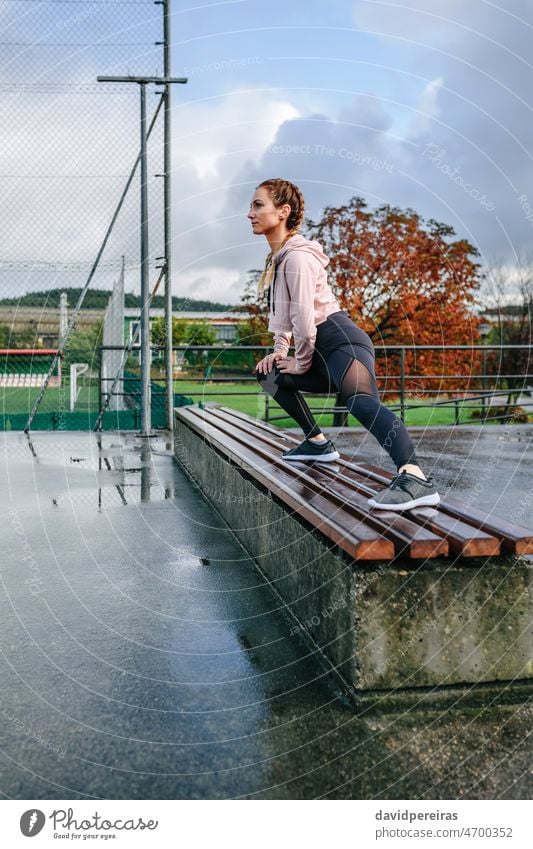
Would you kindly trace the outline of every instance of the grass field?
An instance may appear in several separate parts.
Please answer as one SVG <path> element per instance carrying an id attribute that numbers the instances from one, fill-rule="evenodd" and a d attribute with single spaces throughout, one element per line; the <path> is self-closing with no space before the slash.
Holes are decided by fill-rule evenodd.
<path id="1" fill-rule="evenodd" d="M 174 393 L 192 397 L 195 403 L 217 402 L 236 409 L 258 419 L 264 419 L 266 406 L 264 393 L 258 391 L 256 382 L 242 383 L 227 383 L 221 384 L 178 380 L 174 382 Z M 453 404 L 448 408 L 440 406 L 423 407 L 418 403 L 413 402 L 413 409 L 407 410 L 405 414 L 406 425 L 430 426 L 435 425 L 453 425 L 455 420 Z M 39 390 L 35 388 L 1 388 L 0 393 L 0 414 L 29 413 Z M 38 411 L 43 413 L 69 409 L 70 398 L 68 386 L 60 388 L 48 388 Z M 97 411 L 99 401 L 97 381 L 81 386 L 75 409 L 78 412 Z M 333 425 L 333 416 L 326 411 L 334 405 L 334 399 L 324 399 L 319 397 L 307 396 L 308 403 L 321 426 L 328 427 Z M 479 423 L 479 419 L 471 419 L 472 410 L 464 409 L 460 416 L 460 423 Z M 271 422 L 277 427 L 295 427 L 295 422 L 286 417 Z M 271 400 L 269 406 L 270 421 L 283 411 Z M 358 423 L 351 416 L 348 423 L 354 427 Z M 162 382 L 161 391 L 165 391 Z"/>
<path id="2" fill-rule="evenodd" d="M 245 384 L 219 384 L 181 380 L 174 383 L 174 392 L 194 398 L 194 402 L 216 402 L 248 414 L 257 418 L 263 419 L 265 414 L 265 397 L 263 393 L 258 395 L 255 381 Z M 413 408 L 405 412 L 405 421 L 407 425 L 429 426 L 434 425 L 453 425 L 455 421 L 454 406 L 446 407 L 439 406 L 423 407 L 413 401 Z M 315 410 L 326 410 L 334 405 L 334 399 L 325 400 L 317 397 L 307 396 L 308 403 L 322 427 L 332 426 L 333 415 L 325 413 L 316 413 Z M 479 420 L 471 419 L 472 410 L 466 408 L 460 415 L 460 423 L 479 423 Z M 280 427 L 294 427 L 295 423 L 290 418 L 282 418 L 271 423 Z M 280 409 L 272 400 L 269 405 L 269 416 L 280 416 Z M 354 418 L 350 418 L 348 423 L 354 426 L 358 425 Z M 232 392 L 242 392 L 244 395 L 231 395 Z"/>
<path id="3" fill-rule="evenodd" d="M 0 392 L 0 413 L 6 414 L 13 413 L 29 413 L 33 404 L 39 393 L 40 389 L 23 387 L 15 388 L 9 388 L 1 387 Z M 39 408 L 39 412 L 49 412 L 63 410 L 68 411 L 70 407 L 70 392 L 68 386 L 60 388 L 55 387 L 47 389 Z M 98 409 L 98 386 L 96 382 L 92 385 L 81 386 L 75 408 L 77 411 L 84 412 Z"/>

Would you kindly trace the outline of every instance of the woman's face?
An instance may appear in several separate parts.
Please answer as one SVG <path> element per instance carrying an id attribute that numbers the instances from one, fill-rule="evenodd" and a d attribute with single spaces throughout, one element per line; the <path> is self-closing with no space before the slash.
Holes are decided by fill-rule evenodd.
<path id="1" fill-rule="evenodd" d="M 247 217 L 249 218 L 252 224 L 252 229 L 254 234 L 266 234 L 278 227 L 285 221 L 290 213 L 290 205 L 286 204 L 276 208 L 266 188 L 262 187 L 255 191 L 250 204 L 250 210 Z"/>

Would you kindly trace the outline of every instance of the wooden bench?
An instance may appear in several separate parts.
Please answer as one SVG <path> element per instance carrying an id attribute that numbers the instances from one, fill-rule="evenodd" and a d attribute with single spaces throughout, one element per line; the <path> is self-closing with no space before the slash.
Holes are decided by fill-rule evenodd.
<path id="1" fill-rule="evenodd" d="M 332 464 L 283 461 L 280 453 L 298 443 L 298 438 L 223 405 L 175 408 L 174 450 L 177 459 L 236 536 L 279 601 L 278 609 L 288 615 L 287 639 L 301 635 L 355 704 L 382 703 L 384 697 L 409 703 L 448 704 L 458 698 L 499 700 L 514 696 L 517 681 L 533 686 L 533 664 L 529 637 L 533 612 L 533 565 L 520 555 L 533 553 L 533 532 L 447 498 L 436 508 L 421 508 L 400 513 L 369 508 L 367 498 L 389 484 L 392 474 L 366 463 L 357 463 L 344 456 Z"/>
<path id="2" fill-rule="evenodd" d="M 175 413 L 192 429 L 229 460 L 241 468 L 355 560 L 383 560 L 401 556 L 416 559 L 457 556 L 468 557 L 494 557 L 503 553 L 518 554 L 533 554 L 533 531 L 504 521 L 470 506 L 464 508 L 459 500 L 446 498 L 435 508 L 424 507 L 402 512 L 379 510 L 368 506 L 366 499 L 387 486 L 394 475 L 367 463 L 356 463 L 341 455 L 340 460 L 330 464 L 319 464 L 305 461 L 288 463 L 281 458 L 282 451 L 299 443 L 297 438 L 237 411 L 213 404 L 201 408 L 188 407 Z"/>

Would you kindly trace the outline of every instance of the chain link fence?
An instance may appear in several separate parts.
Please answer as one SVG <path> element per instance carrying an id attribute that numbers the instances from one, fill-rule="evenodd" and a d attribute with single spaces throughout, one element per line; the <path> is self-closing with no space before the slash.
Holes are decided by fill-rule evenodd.
<path id="1" fill-rule="evenodd" d="M 140 176 L 137 168 L 114 223 L 110 226 L 140 151 L 140 109 L 138 84 L 97 83 L 97 75 L 163 75 L 163 6 L 141 0 L 8 0 L 2 5 L 0 42 L 3 68 L 0 85 L 0 108 L 2 115 L 0 166 L 2 245 L 0 252 L 0 348 L 3 352 L 0 385 L 1 425 L 18 428 L 41 390 L 43 364 L 50 364 L 50 351 L 56 350 L 90 276 L 90 284 L 77 321 L 36 413 L 35 428 L 45 421 L 87 427 L 93 413 L 97 416 L 100 400 L 99 370 L 104 316 L 113 287 L 122 275 L 127 303 L 132 306 L 140 304 Z M 163 112 L 161 108 L 148 140 L 148 183 L 150 284 L 153 289 L 164 252 Z M 147 87 L 147 118 L 149 126 L 163 95 L 161 87 Z"/>
<path id="2" fill-rule="evenodd" d="M 140 101 L 138 84 L 97 83 L 97 76 L 163 76 L 163 4 L 149 0 L 5 0 L 0 11 L 2 62 L 0 109 L 2 114 L 0 156 L 2 243 L 0 254 L 0 428 L 23 429 L 37 404 L 32 426 L 36 429 L 93 429 L 106 398 L 113 400 L 101 421 L 103 428 L 139 428 L 139 352 L 124 348 L 133 339 L 126 318 L 115 315 L 111 337 L 109 311 L 112 292 L 124 291 L 124 307 L 140 309 L 140 173 L 135 169 L 140 148 Z M 457 345 L 435 376 L 422 375 L 416 386 L 416 351 L 403 351 L 403 360 L 379 376 L 384 399 L 399 398 L 398 408 L 402 417 L 409 401 L 454 402 L 453 423 L 459 422 L 459 400 L 470 398 L 472 413 L 481 406 L 480 419 L 510 417 L 512 403 L 530 409 L 530 346 L 500 346 L 500 350 L 467 352 L 462 363 Z M 185 352 L 175 351 L 174 404 L 220 397 L 222 385 L 228 404 L 241 403 L 258 417 L 269 416 L 269 409 L 253 378 L 254 352 L 238 352 L 236 346 L 200 351 L 190 344 Z M 152 84 L 147 88 L 148 150 L 149 258 L 150 291 L 157 291 L 164 252 L 164 131 L 161 89 Z M 155 349 L 151 373 L 153 427 L 164 426 L 165 357 Z M 59 347 L 63 348 L 44 395 L 43 380 Z M 79 306 L 75 327 L 66 339 L 65 332 Z M 152 303 L 162 307 L 161 290 Z"/>

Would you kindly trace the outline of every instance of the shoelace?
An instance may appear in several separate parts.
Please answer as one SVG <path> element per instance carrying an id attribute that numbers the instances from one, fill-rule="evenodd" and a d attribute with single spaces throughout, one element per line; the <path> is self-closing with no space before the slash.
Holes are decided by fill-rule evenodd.
<path id="1" fill-rule="evenodd" d="M 409 481 L 409 480 L 404 473 L 400 473 L 393 479 L 390 485 L 390 490 L 400 489 L 408 491 L 406 485 Z"/>
<path id="2" fill-rule="evenodd" d="M 396 489 L 401 489 L 411 495 L 412 494 L 408 487 L 409 484 L 413 484 L 416 482 L 412 478 L 408 477 L 406 473 L 402 472 L 395 477 L 391 483 L 390 488 L 391 490 Z M 419 480 L 423 483 L 432 483 L 432 476 L 430 476 L 425 480 L 427 481 Z"/>

